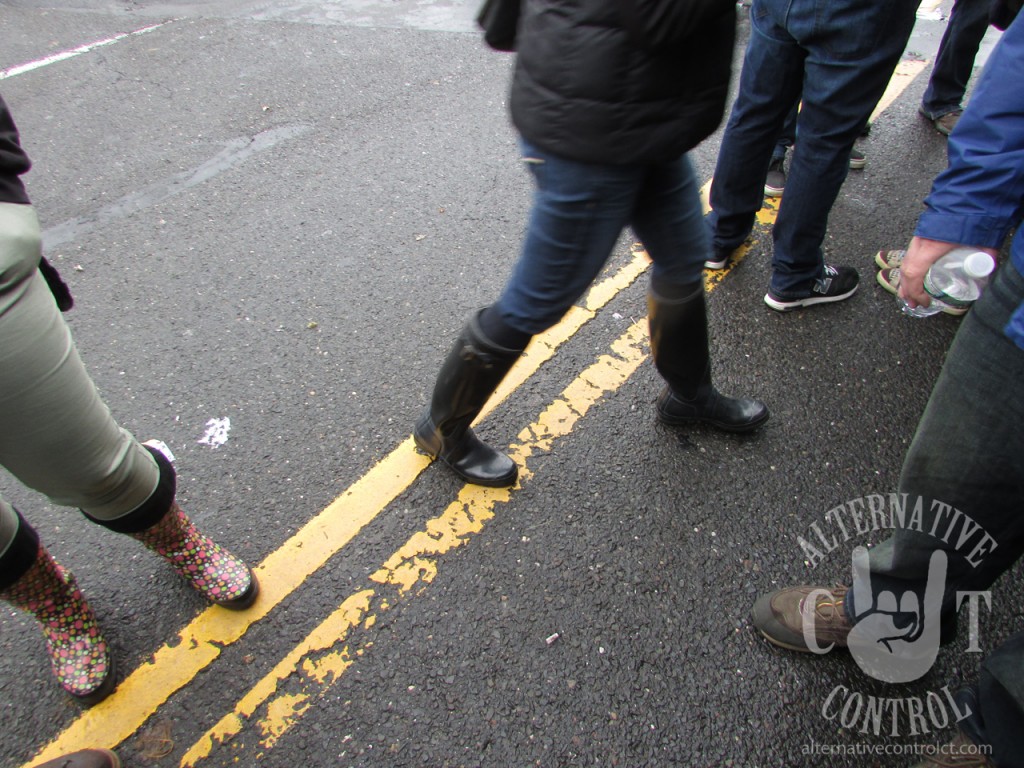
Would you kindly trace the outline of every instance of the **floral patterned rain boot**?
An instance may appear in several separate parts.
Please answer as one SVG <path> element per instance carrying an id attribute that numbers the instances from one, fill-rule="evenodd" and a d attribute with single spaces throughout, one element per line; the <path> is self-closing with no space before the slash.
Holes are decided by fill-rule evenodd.
<path id="1" fill-rule="evenodd" d="M 177 503 L 172 502 L 169 510 L 156 524 L 142 531 L 129 534 L 163 557 L 198 591 L 215 604 L 234 610 L 242 610 L 252 605 L 258 594 L 259 588 L 255 575 L 242 561 L 201 533 Z"/>
<path id="2" fill-rule="evenodd" d="M 84 599 L 73 575 L 63 569 L 40 544 L 35 561 L 14 583 L 0 591 L 1 599 L 33 615 L 40 623 L 46 642 L 54 674 L 62 688 L 83 706 L 93 706 L 111 693 L 115 683 L 113 662 L 93 611 Z"/>

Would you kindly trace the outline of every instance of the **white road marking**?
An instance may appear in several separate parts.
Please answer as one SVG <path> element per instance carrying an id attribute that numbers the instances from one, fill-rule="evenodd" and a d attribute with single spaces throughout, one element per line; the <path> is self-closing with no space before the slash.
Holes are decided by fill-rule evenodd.
<path id="1" fill-rule="evenodd" d="M 80 46 L 76 48 L 54 54 L 41 59 L 14 66 L 0 71 L 0 80 L 30 71 L 83 54 L 133 36 L 144 34 L 170 23 L 175 20 L 170 20 L 152 25 L 130 32 L 121 34 L 102 40 Z"/>

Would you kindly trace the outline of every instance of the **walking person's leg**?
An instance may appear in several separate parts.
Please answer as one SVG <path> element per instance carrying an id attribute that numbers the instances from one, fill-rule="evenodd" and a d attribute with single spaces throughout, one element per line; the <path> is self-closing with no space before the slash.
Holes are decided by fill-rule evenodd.
<path id="1" fill-rule="evenodd" d="M 937 129 L 947 135 L 951 132 L 963 107 L 963 102 L 979 48 L 989 26 L 989 14 L 991 3 L 986 0 L 956 0 L 953 7 L 936 56 L 930 78 L 919 109 L 922 115 L 931 120 Z"/>
<path id="2" fill-rule="evenodd" d="M 641 178 L 641 169 L 574 162 L 551 154 L 522 141 L 523 160 L 534 176 L 536 187 L 529 224 L 519 260 L 497 303 L 472 315 L 444 362 L 433 390 L 431 403 L 415 425 L 414 439 L 426 454 L 439 458 L 466 481 L 480 485 L 501 487 L 515 484 L 518 468 L 508 456 L 481 441 L 470 427 L 490 397 L 534 335 L 556 324 L 599 274 L 629 219 Z"/>
<path id="3" fill-rule="evenodd" d="M 702 267 L 711 247 L 703 221 L 697 179 L 687 156 L 647 171 L 631 223 L 654 263 L 648 299 L 651 351 L 656 367 L 667 382 L 657 401 L 658 417 L 671 426 L 703 421 L 726 431 L 745 432 L 755 429 L 767 420 L 769 413 L 763 403 L 747 398 L 733 398 L 720 394 L 713 384 Z"/>
<path id="4" fill-rule="evenodd" d="M 849 267 L 826 267 L 822 249 L 829 214 L 849 169 L 850 152 L 882 95 L 902 52 L 914 23 L 917 0 L 904 0 L 883 4 L 866 4 L 857 0 L 842 0 L 828 5 L 829 17 L 823 18 L 816 3 L 795 4 L 787 20 L 789 31 L 808 53 L 804 65 L 802 104 L 797 123 L 798 141 L 794 147 L 784 196 L 773 231 L 772 277 L 765 303 L 780 311 L 845 299 L 857 289 L 857 272 Z"/>
<path id="5" fill-rule="evenodd" d="M 710 191 L 710 212 L 706 218 L 712 237 L 712 253 L 707 267 L 724 269 L 732 252 L 744 242 L 752 230 L 756 215 L 763 205 L 765 179 L 774 149 L 789 115 L 799 101 L 802 86 L 804 51 L 777 21 L 777 17 L 785 18 L 785 3 L 774 0 L 755 0 L 751 9 L 752 31 L 746 50 L 736 99 L 729 117 L 720 147 Z"/>

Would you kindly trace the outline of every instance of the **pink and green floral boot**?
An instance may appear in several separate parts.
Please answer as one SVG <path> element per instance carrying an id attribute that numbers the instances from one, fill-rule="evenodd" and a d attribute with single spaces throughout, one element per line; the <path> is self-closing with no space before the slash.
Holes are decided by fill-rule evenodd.
<path id="1" fill-rule="evenodd" d="M 35 562 L 16 582 L 0 592 L 1 599 L 33 615 L 40 623 L 46 642 L 54 674 L 62 687 L 83 706 L 90 706 L 106 698 L 114 688 L 115 678 L 112 659 L 94 613 L 83 597 L 72 574 L 63 569 L 40 544 Z"/>
<path id="2" fill-rule="evenodd" d="M 250 607 L 259 593 L 258 583 L 252 571 L 240 560 L 200 532 L 176 502 L 158 522 L 148 529 L 130 535 L 164 558 L 198 591 L 213 603 L 230 609 L 241 610 Z"/>

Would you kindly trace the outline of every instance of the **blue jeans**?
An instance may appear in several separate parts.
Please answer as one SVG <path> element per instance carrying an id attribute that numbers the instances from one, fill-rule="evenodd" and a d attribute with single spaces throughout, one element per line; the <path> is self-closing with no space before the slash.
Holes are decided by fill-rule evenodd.
<path id="1" fill-rule="evenodd" d="M 991 284 L 961 323 L 904 461 L 899 488 L 911 501 L 921 496 L 928 511 L 933 499 L 952 506 L 980 525 L 980 530 L 958 547 L 961 526 L 946 532 L 953 513 L 940 518 L 936 535 L 930 535 L 936 516 L 926 511 L 921 532 L 899 528 L 870 552 L 871 590 L 876 597 L 886 590 L 898 597 L 910 592 L 923 595 L 931 554 L 941 548 L 949 556 L 943 612 L 943 640 L 949 642 L 956 627 L 956 591 L 985 591 L 1024 554 L 1024 351 L 1006 336 L 1003 330 L 1011 314 L 1024 303 L 1024 279 L 1010 261 L 1002 266 Z M 974 740 L 993 745 L 996 764 L 1010 767 L 1024 765 L 1024 635 L 1005 641 L 983 664 L 974 717 L 962 724 Z M 993 539 L 995 548 L 969 562 L 975 546 L 985 533 Z M 858 612 L 849 600 L 846 607 L 851 618 Z M 1017 605 L 1001 607 L 1017 611 Z"/>
<path id="2" fill-rule="evenodd" d="M 939 47 L 929 82 L 919 110 L 930 119 L 934 120 L 944 115 L 961 109 L 968 82 L 972 74 L 976 55 L 989 25 L 990 0 L 956 0 Z"/>
<path id="3" fill-rule="evenodd" d="M 771 158 L 772 162 L 783 160 L 787 152 L 794 144 L 796 136 L 796 129 L 799 103 L 795 103 L 788 114 L 784 123 L 783 128 L 777 139 Z"/>
<path id="4" fill-rule="evenodd" d="M 850 153 L 887 84 L 910 35 L 920 0 L 754 0 L 751 10 L 752 32 L 745 56 L 737 98 L 725 130 L 711 191 L 712 211 L 707 218 L 716 250 L 734 250 L 749 236 L 763 199 L 763 186 L 774 146 L 792 105 L 802 100 L 797 126 L 798 141 L 795 146 L 774 231 L 771 288 L 779 298 L 802 298 L 825 272 L 821 247 L 830 211 L 848 171 Z"/>
<path id="5" fill-rule="evenodd" d="M 630 225 L 654 262 L 654 277 L 683 287 L 701 282 L 704 262 L 710 255 L 710 245 L 703 222 L 697 178 L 687 157 L 655 166 L 580 164 L 548 153 L 521 139 L 522 155 L 536 182 L 534 202 L 521 255 L 495 307 L 503 321 L 513 329 L 534 335 L 556 324 L 599 274 L 624 229 Z"/>

